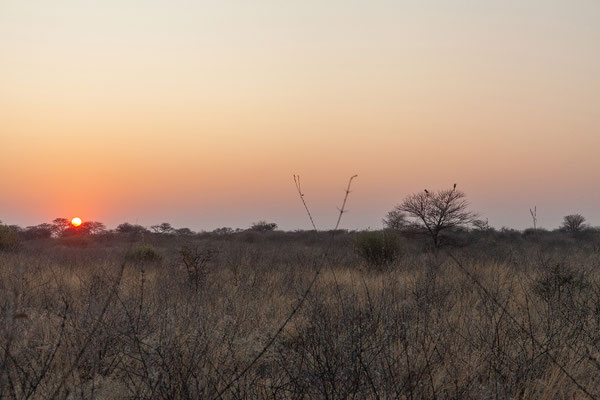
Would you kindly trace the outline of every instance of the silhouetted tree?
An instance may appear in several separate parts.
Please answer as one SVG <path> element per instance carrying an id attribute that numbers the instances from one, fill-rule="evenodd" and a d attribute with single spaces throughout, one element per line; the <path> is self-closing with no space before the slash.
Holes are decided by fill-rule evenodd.
<path id="1" fill-rule="evenodd" d="M 567 232 L 571 233 L 575 233 L 580 232 L 587 226 L 585 224 L 586 218 L 579 214 L 571 214 L 573 215 L 568 215 L 563 218 L 563 222 L 561 226 L 561 229 Z"/>
<path id="2" fill-rule="evenodd" d="M 185 228 L 181 228 L 177 229 L 174 231 L 176 235 L 183 236 L 190 236 L 194 234 L 194 233 L 191 229 L 184 227 Z"/>
<path id="3" fill-rule="evenodd" d="M 473 226 L 476 230 L 484 232 L 491 231 L 494 229 L 489 225 L 489 223 L 488 219 L 484 220 L 480 219 L 474 219 L 472 223 Z"/>
<path id="4" fill-rule="evenodd" d="M 54 231 L 54 225 L 46 223 L 44 223 L 34 226 L 30 226 L 26 228 L 23 233 L 24 238 L 29 240 L 34 239 L 43 239 L 50 238 Z"/>
<path id="5" fill-rule="evenodd" d="M 222 228 L 217 228 L 212 231 L 212 233 L 219 235 L 229 235 L 234 233 L 234 231 L 232 228 L 228 227 L 220 227 Z"/>
<path id="6" fill-rule="evenodd" d="M 57 236 L 62 236 L 64 232 L 65 231 L 71 227 L 71 221 L 66 218 L 55 218 L 52 222 L 54 234 Z"/>
<path id="7" fill-rule="evenodd" d="M 269 223 L 263 220 L 253 223 L 250 229 L 251 230 L 259 232 L 263 232 L 274 231 L 279 226 L 275 223 Z"/>
<path id="8" fill-rule="evenodd" d="M 150 228 L 156 233 L 166 234 L 175 232 L 173 227 L 172 227 L 170 223 L 164 222 L 163 223 L 156 225 L 151 226 Z"/>
<path id="9" fill-rule="evenodd" d="M 105 231 L 106 229 L 105 225 L 101 222 L 95 221 L 85 221 L 77 228 L 80 232 L 94 235 L 99 234 Z"/>
<path id="10" fill-rule="evenodd" d="M 116 232 L 121 233 L 144 233 L 149 231 L 144 227 L 140 225 L 135 224 L 131 224 L 126 222 L 121 224 L 117 226 L 116 231 Z"/>
<path id="11" fill-rule="evenodd" d="M 420 226 L 425 229 L 431 238 L 435 248 L 439 248 L 442 244 L 442 233 L 451 229 L 468 227 L 475 219 L 477 215 L 468 210 L 468 204 L 465 194 L 461 191 L 456 190 L 456 183 L 453 189 L 432 192 L 427 190 L 423 192 L 409 195 L 403 201 L 396 209 L 400 211 L 406 212 L 416 225 Z"/>
<path id="12" fill-rule="evenodd" d="M 399 205 L 392 210 L 388 212 L 383 220 L 383 222 L 386 228 L 392 229 L 396 231 L 400 231 L 404 229 L 408 226 L 407 215 L 403 211 L 399 210 Z"/>

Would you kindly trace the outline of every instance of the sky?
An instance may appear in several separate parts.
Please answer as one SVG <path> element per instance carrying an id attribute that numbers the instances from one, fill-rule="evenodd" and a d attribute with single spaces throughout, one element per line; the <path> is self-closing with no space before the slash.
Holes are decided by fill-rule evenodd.
<path id="1" fill-rule="evenodd" d="M 276 221 L 282 229 L 307 229 L 311 227 L 292 180 L 299 173 L 306 199 L 320 230 L 334 227 L 348 177 L 358 173 L 341 226 L 348 229 L 381 228 L 384 215 L 410 193 L 451 187 L 455 183 L 466 193 L 472 208 L 493 226 L 522 229 L 532 225 L 528 209 L 537 206 L 539 226 L 555 229 L 565 214 L 582 213 L 592 226 L 600 223 L 600 1 L 506 0 L 285 1 L 265 0 L 247 1 L 55 0 L 0 0 L 0 221 L 25 227 L 63 217 L 102 221 L 110 228 L 126 221 L 147 226 L 166 221 L 176 226 L 205 231 L 224 226 L 243 228 L 258 220 Z"/>

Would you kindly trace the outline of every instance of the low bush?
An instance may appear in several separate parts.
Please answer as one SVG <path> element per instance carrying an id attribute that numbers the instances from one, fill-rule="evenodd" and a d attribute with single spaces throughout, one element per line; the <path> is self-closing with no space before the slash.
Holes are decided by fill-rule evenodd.
<path id="1" fill-rule="evenodd" d="M 136 246 L 129 250 L 126 254 L 126 260 L 131 261 L 141 262 L 146 261 L 153 262 L 162 260 L 162 256 L 154 247 L 150 245 L 145 244 Z"/>
<path id="2" fill-rule="evenodd" d="M 387 265 L 397 260 L 401 252 L 402 244 L 400 236 L 393 229 L 387 229 L 380 231 L 366 231 L 358 233 L 355 240 L 355 248 L 357 252 L 369 265 L 379 267 Z"/>
<path id="3" fill-rule="evenodd" d="M 0 225 L 0 251 L 8 251 L 15 250 L 20 246 L 20 241 L 19 232 L 15 229 L 9 226 L 4 225 Z"/>
<path id="4" fill-rule="evenodd" d="M 68 235 L 58 238 L 56 243 L 66 246 L 71 247 L 86 247 L 93 243 L 93 239 L 86 235 L 78 234 L 71 234 L 73 235 Z"/>

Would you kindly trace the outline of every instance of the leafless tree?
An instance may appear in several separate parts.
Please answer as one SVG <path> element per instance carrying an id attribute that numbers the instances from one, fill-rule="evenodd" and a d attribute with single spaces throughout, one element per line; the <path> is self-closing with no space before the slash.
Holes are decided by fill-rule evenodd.
<path id="1" fill-rule="evenodd" d="M 486 232 L 494 229 L 489 225 L 489 220 L 486 218 L 485 220 L 481 219 L 474 219 L 472 222 L 473 227 L 477 230 L 482 232 Z"/>
<path id="2" fill-rule="evenodd" d="M 396 209 L 400 211 L 406 212 L 416 225 L 420 226 L 426 229 L 432 240 L 435 248 L 439 248 L 442 243 L 442 238 L 441 234 L 446 231 L 456 228 L 466 227 L 472 224 L 477 215 L 468 210 L 469 202 L 466 200 L 464 192 L 456 190 L 456 184 L 453 189 L 436 191 L 426 191 L 409 195 Z"/>
<path id="3" fill-rule="evenodd" d="M 388 212 L 383 220 L 383 222 L 386 228 L 392 229 L 396 231 L 400 231 L 404 229 L 408 226 L 407 216 L 406 213 L 399 209 L 399 206 Z"/>
<path id="4" fill-rule="evenodd" d="M 215 257 L 218 251 L 208 248 L 193 247 L 184 246 L 180 250 L 181 261 L 185 267 L 189 281 L 194 287 L 197 292 L 204 280 L 207 273 L 207 266 Z"/>
<path id="5" fill-rule="evenodd" d="M 585 224 L 586 218 L 579 214 L 571 214 L 573 215 L 568 215 L 564 217 L 561 229 L 567 232 L 572 233 L 576 233 L 581 231 L 585 228 Z"/>

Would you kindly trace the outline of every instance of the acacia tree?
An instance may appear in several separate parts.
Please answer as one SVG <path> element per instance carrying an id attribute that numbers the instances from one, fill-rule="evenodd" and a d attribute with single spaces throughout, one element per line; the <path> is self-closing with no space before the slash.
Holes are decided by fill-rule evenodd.
<path id="1" fill-rule="evenodd" d="M 586 226 L 585 224 L 586 218 L 579 214 L 571 214 L 573 215 L 568 215 L 563 218 L 563 222 L 561 228 L 565 231 L 571 233 L 576 233 L 582 231 Z"/>
<path id="2" fill-rule="evenodd" d="M 142 226 L 137 224 L 133 224 L 125 222 L 126 223 L 119 224 L 116 229 L 116 232 L 126 234 L 137 234 L 149 232 L 146 228 Z"/>
<path id="3" fill-rule="evenodd" d="M 99 234 L 105 231 L 106 230 L 106 226 L 101 222 L 95 221 L 84 221 L 79 228 L 81 232 L 82 232 L 93 235 Z"/>
<path id="4" fill-rule="evenodd" d="M 164 222 L 163 223 L 156 225 L 154 225 L 150 227 L 155 233 L 168 234 L 174 232 L 175 230 L 170 223 Z"/>
<path id="5" fill-rule="evenodd" d="M 46 239 L 51 237 L 54 231 L 54 226 L 51 224 L 43 223 L 38 225 L 25 228 L 23 234 L 26 239 Z"/>
<path id="6" fill-rule="evenodd" d="M 56 218 L 52 221 L 53 229 L 54 233 L 58 236 L 62 236 L 65 231 L 71 227 L 71 223 L 69 219 L 65 218 Z"/>
<path id="7" fill-rule="evenodd" d="M 412 219 L 414 224 L 425 229 L 431 238 L 436 249 L 442 245 L 442 233 L 446 231 L 458 228 L 467 227 L 475 221 L 477 214 L 473 213 L 468 210 L 469 203 L 466 199 L 464 192 L 456 190 L 456 183 L 453 189 L 431 192 L 426 190 L 422 193 L 417 193 L 407 196 L 400 205 L 396 207 L 396 210 L 404 212 Z"/>

